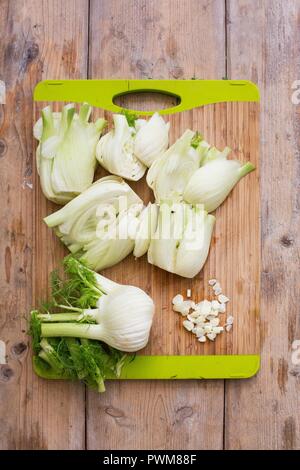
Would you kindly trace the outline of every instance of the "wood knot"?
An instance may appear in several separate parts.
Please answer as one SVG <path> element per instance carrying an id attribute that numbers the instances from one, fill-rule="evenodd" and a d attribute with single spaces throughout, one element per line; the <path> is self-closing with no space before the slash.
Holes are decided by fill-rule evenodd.
<path id="1" fill-rule="evenodd" d="M 26 59 L 27 63 L 29 63 L 36 59 L 39 53 L 39 47 L 37 43 L 32 42 L 29 45 L 26 52 Z"/>
<path id="2" fill-rule="evenodd" d="M 293 245 L 294 243 L 294 239 L 287 235 L 285 235 L 281 237 L 280 242 L 280 243 L 282 246 L 287 248 Z"/>
<path id="3" fill-rule="evenodd" d="M 290 416 L 284 421 L 283 431 L 282 429 L 282 431 L 283 449 L 288 450 L 292 450 L 296 448 L 296 425 L 294 417 Z"/>
<path id="4" fill-rule="evenodd" d="M 7 365 L 2 365 L 0 368 L 0 383 L 1 381 L 6 383 L 10 381 L 14 375 L 14 372 L 12 368 Z"/>
<path id="5" fill-rule="evenodd" d="M 6 154 L 7 150 L 7 145 L 4 139 L 0 139 L 0 158 L 5 156 L 4 155 Z"/>
<path id="6" fill-rule="evenodd" d="M 27 344 L 25 342 L 21 341 L 14 344 L 13 345 L 11 348 L 12 353 L 16 356 L 21 356 L 27 349 Z"/>
<path id="7" fill-rule="evenodd" d="M 188 406 L 184 406 L 179 408 L 176 410 L 176 423 L 178 423 L 182 422 L 193 415 L 193 411 L 192 407 Z"/>
<path id="8" fill-rule="evenodd" d="M 105 408 L 105 413 L 112 417 L 117 419 L 118 418 L 123 418 L 125 416 L 123 411 L 114 407 L 110 406 Z"/>
<path id="9" fill-rule="evenodd" d="M 286 387 L 288 379 L 288 365 L 287 361 L 284 358 L 280 358 L 278 362 L 277 378 L 278 386 L 282 394 L 286 393 Z"/>

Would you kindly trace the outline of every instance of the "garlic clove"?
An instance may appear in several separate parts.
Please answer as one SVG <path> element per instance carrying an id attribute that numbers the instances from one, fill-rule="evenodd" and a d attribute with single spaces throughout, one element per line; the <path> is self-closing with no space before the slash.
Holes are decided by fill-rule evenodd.
<path id="1" fill-rule="evenodd" d="M 184 300 L 183 296 L 181 294 L 177 294 L 172 300 L 172 304 L 174 305 L 182 303 Z"/>
<path id="2" fill-rule="evenodd" d="M 214 341 L 215 337 L 216 339 L 216 334 L 214 333 L 208 333 L 207 336 L 208 339 L 212 341 Z"/>
<path id="3" fill-rule="evenodd" d="M 198 341 L 203 343 L 206 342 L 206 336 L 202 335 L 204 336 L 200 336 L 198 340 Z"/>
<path id="4" fill-rule="evenodd" d="M 222 304 L 229 302 L 229 298 L 226 296 L 222 294 L 218 295 L 218 301 Z"/>
<path id="5" fill-rule="evenodd" d="M 194 324 L 188 320 L 184 320 L 186 321 L 183 321 L 183 325 L 186 330 L 191 331 L 192 331 L 193 327 L 194 329 Z"/>

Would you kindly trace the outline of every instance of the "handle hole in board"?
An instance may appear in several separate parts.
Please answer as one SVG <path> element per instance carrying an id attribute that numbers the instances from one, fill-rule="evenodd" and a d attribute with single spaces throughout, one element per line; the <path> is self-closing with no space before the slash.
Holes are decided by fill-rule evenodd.
<path id="1" fill-rule="evenodd" d="M 181 101 L 180 97 L 176 95 L 170 94 L 165 92 L 149 91 L 131 91 L 114 96 L 113 101 L 114 104 L 128 110 L 142 111 L 151 112 L 158 111 L 165 109 L 173 108 L 179 105 Z"/>

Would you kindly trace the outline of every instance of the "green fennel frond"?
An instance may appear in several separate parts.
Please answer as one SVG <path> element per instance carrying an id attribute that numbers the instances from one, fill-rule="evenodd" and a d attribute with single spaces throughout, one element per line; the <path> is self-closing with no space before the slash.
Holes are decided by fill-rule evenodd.
<path id="1" fill-rule="evenodd" d="M 196 149 L 199 145 L 202 140 L 203 140 L 203 136 L 197 131 L 191 141 L 191 146 Z"/>
<path id="2" fill-rule="evenodd" d="M 40 352 L 41 348 L 40 344 L 41 338 L 41 322 L 38 317 L 39 312 L 36 310 L 34 310 L 30 312 L 29 329 L 28 333 L 32 338 L 32 345 L 34 353 L 38 354 Z"/>
<path id="3" fill-rule="evenodd" d="M 128 125 L 131 127 L 133 127 L 135 126 L 135 122 L 138 118 L 138 115 L 135 113 L 126 109 L 123 109 L 122 112 L 122 114 L 126 117 Z"/>
<path id="4" fill-rule="evenodd" d="M 97 282 L 93 271 L 86 267 L 84 263 L 76 258 L 72 255 L 68 255 L 63 262 L 63 275 L 61 275 L 57 269 L 51 273 L 51 287 L 52 299 L 45 305 L 49 307 L 56 307 L 70 309 L 75 308 L 79 309 L 92 308 L 96 306 L 97 301 L 101 295 L 101 292 L 97 285 Z"/>

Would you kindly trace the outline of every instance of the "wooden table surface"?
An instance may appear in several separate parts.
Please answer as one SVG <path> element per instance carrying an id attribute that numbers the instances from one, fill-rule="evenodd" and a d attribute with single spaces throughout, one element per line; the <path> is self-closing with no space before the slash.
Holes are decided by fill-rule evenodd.
<path id="1" fill-rule="evenodd" d="M 300 78 L 300 48 L 299 31 L 300 3 L 292 0 L 18 0 L 0 0 L 0 79 L 6 84 L 6 103 L 0 106 L 0 258 L 0 338 L 7 343 L 8 364 L 0 366 L 0 448 L 5 449 L 279 449 L 300 449 L 300 371 L 291 362 L 292 342 L 300 338 L 299 241 L 300 216 L 299 193 L 299 107 L 292 99 L 294 81 Z M 262 260 L 261 336 L 262 358 L 261 370 L 257 377 L 243 381 L 153 381 L 109 382 L 105 394 L 87 394 L 81 384 L 46 382 L 35 377 L 32 371 L 26 328 L 26 316 L 32 304 L 34 239 L 32 175 L 34 162 L 32 135 L 32 91 L 38 80 L 64 78 L 125 78 L 159 78 L 250 79 L 259 84 L 261 92 L 261 146 Z"/>

